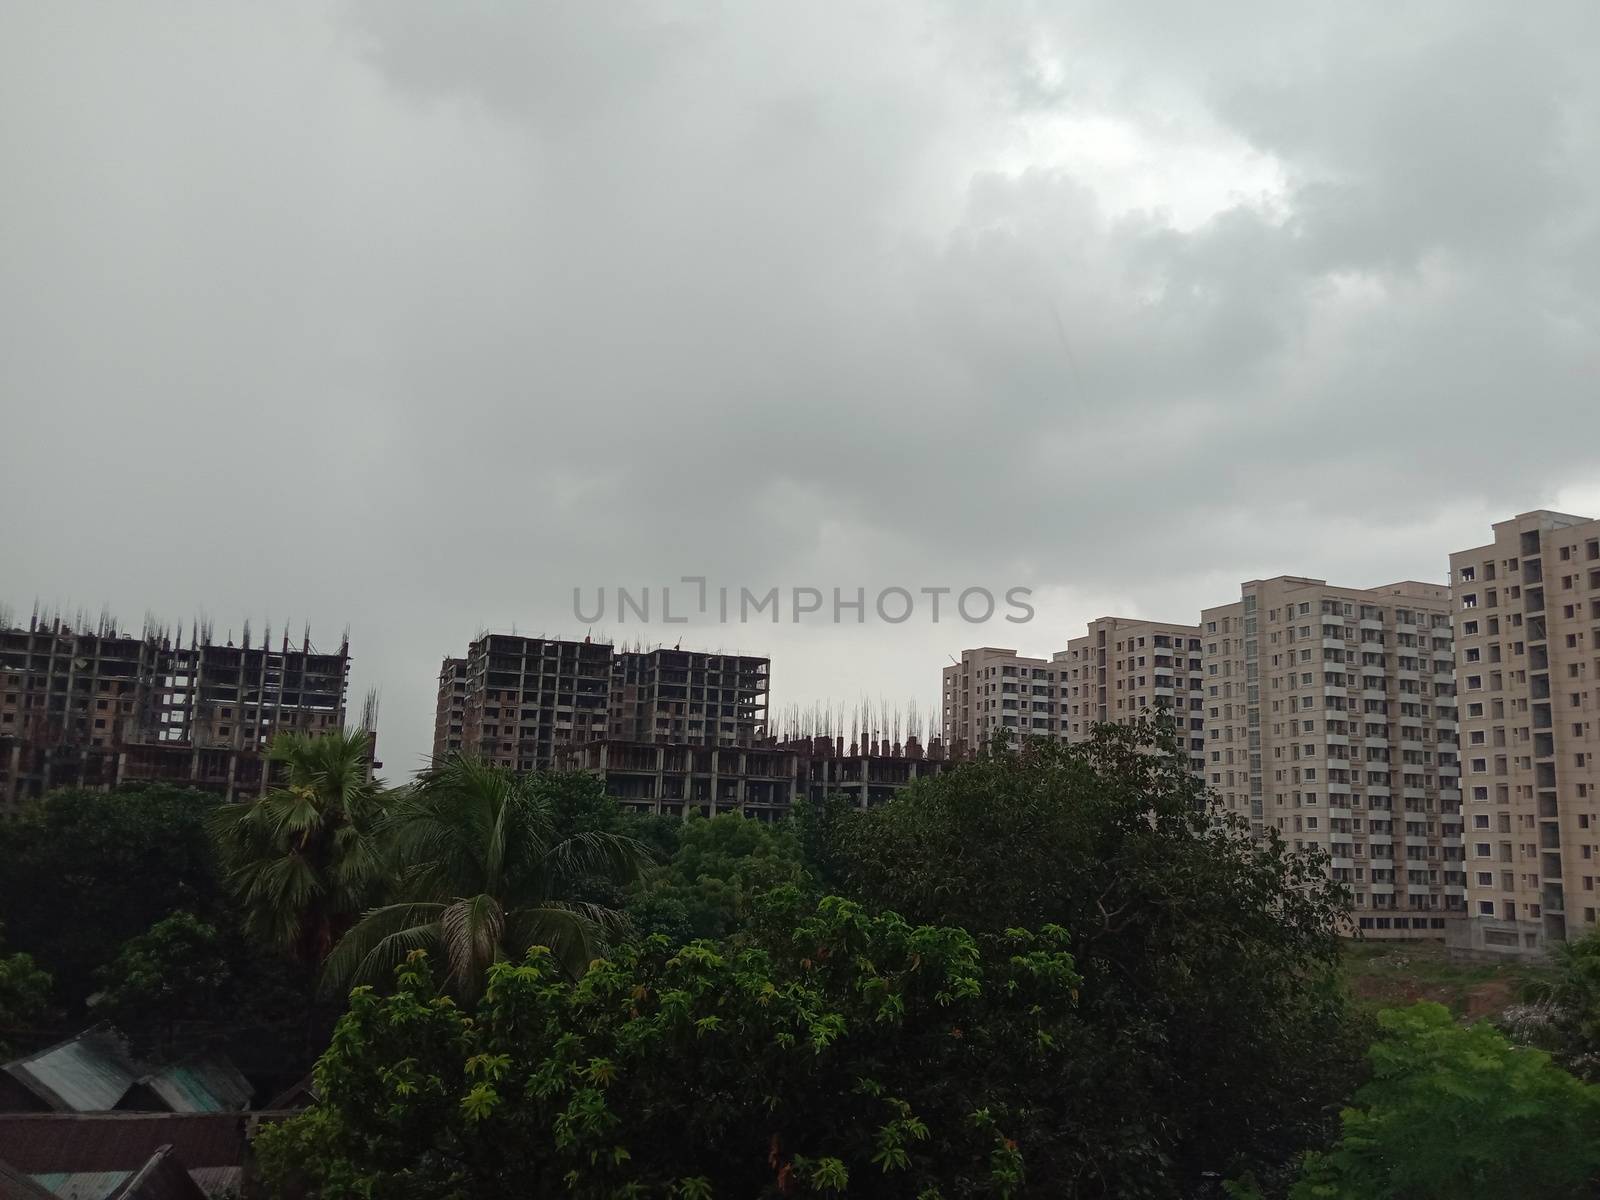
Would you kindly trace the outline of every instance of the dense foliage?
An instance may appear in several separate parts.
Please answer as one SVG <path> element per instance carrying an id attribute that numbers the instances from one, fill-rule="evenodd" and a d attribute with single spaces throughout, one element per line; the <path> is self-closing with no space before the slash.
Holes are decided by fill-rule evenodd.
<path id="1" fill-rule="evenodd" d="M 52 982 L 49 975 L 38 967 L 31 955 L 21 952 L 10 954 L 4 952 L 4 927 L 0 925 L 0 1054 L 7 1054 L 12 1050 L 11 1039 L 14 1031 L 25 1029 L 43 1016 L 48 1007 Z"/>
<path id="2" fill-rule="evenodd" d="M 874 809 L 805 804 L 778 826 L 727 815 L 681 821 L 623 813 L 587 773 L 508 773 L 457 757 L 395 792 L 366 777 L 364 735 L 285 739 L 275 749 L 286 783 L 261 801 L 224 808 L 207 795 L 164 786 L 53 794 L 0 827 L 0 1047 L 28 1052 L 94 1019 L 109 1019 L 152 1059 L 221 1048 L 270 1096 L 321 1059 L 322 1104 L 262 1136 L 261 1160 L 281 1196 L 340 1197 L 907 1195 L 1209 1198 L 1224 1177 L 1235 1195 L 1280 1199 L 1600 1194 L 1595 1086 L 1600 1050 L 1600 935 L 1561 946 L 1539 993 L 1493 1028 L 1459 1028 L 1439 1009 L 1384 1014 L 1381 1038 L 1352 1014 L 1337 974 L 1343 896 L 1318 860 L 1216 817 L 1162 725 L 1101 729 L 1087 746 L 1003 745 Z M 347 999 L 342 986 L 314 997 L 325 957 L 335 985 L 362 968 L 378 986 Z"/>
<path id="3" fill-rule="evenodd" d="M 354 981 L 383 983 L 413 949 L 434 950 L 455 993 L 469 999 L 480 990 L 491 963 L 521 956 L 533 945 L 547 946 L 571 977 L 626 930 L 622 913 L 601 903 L 573 898 L 597 878 L 619 886 L 636 878 L 648 852 L 644 846 L 616 832 L 563 828 L 556 800 L 570 800 L 573 780 L 605 799 L 593 777 L 521 774 L 456 754 L 438 762 L 392 803 L 378 830 L 387 851 L 394 902 L 370 911 L 343 937 L 325 964 L 328 984 L 342 993 Z"/>
<path id="4" fill-rule="evenodd" d="M 1600 1081 L 1600 930 L 1595 930 L 1579 938 L 1556 945 L 1553 952 L 1553 970 L 1545 977 L 1538 979 L 1527 988 L 1526 1003 L 1505 1013 L 1501 1025 L 1515 1040 L 1549 1050 L 1561 1066 L 1588 1082 Z"/>
<path id="5" fill-rule="evenodd" d="M 282 783 L 257 800 L 218 808 L 211 823 L 229 886 L 237 896 L 248 931 L 262 942 L 307 964 L 320 964 L 374 896 L 385 875 L 386 863 L 373 831 L 380 813 L 381 786 L 370 777 L 371 734 L 344 730 L 319 735 L 285 734 L 274 740 L 269 757 L 284 776 Z"/>
<path id="6" fill-rule="evenodd" d="M 124 787 L 114 792 L 58 791 L 0 826 L 0 908 L 12 946 L 30 954 L 54 976 L 60 1006 L 79 1010 L 95 987 L 95 971 L 116 956 L 123 944 L 177 908 L 210 918 L 225 906 L 225 895 L 206 825 L 206 816 L 218 806 L 214 796 L 164 785 Z"/>
<path id="7" fill-rule="evenodd" d="M 314 1012 L 308 1008 L 309 972 L 292 961 L 260 950 L 234 921 L 207 923 L 191 913 L 178 910 L 125 943 L 115 958 L 96 973 L 101 989 L 90 1000 L 91 1013 L 121 1029 L 137 1051 L 160 1063 L 202 1048 L 222 1049 L 240 1065 L 282 1086 L 304 1069 L 295 1059 L 306 1054 L 307 1023 L 320 1017 L 325 1028 L 336 1014 Z"/>
<path id="8" fill-rule="evenodd" d="M 1595 1195 L 1600 1178 L 1600 1086 L 1586 1084 L 1555 1066 L 1542 1050 L 1514 1047 L 1486 1022 L 1462 1028 L 1440 1004 L 1421 1004 L 1379 1015 L 1383 1034 L 1370 1051 L 1374 1074 L 1342 1116 L 1342 1139 L 1329 1153 L 1310 1155 L 1303 1178 L 1291 1192 L 1292 1200 L 1520 1200 L 1574 1200 Z"/>
<path id="9" fill-rule="evenodd" d="M 1331 1136 L 1338 1109 L 1360 1075 L 1364 1032 L 1350 1014 L 1339 983 L 1336 924 L 1346 900 L 1316 857 L 1291 851 L 1277 838 L 1254 844 L 1246 828 L 1206 813 L 1203 794 L 1164 727 L 1106 727 L 1084 745 L 1007 748 L 915 787 L 881 808 L 865 811 L 830 809 L 812 815 L 805 835 L 830 886 L 874 908 L 894 909 L 914 921 L 957 925 L 983 937 L 1017 925 L 1059 924 L 1071 930 L 1082 983 L 1081 1032 L 1054 1098 L 1061 1131 L 1095 1130 L 1094 1151 L 1060 1168 L 1074 1195 L 1169 1196 L 1195 1185 L 1206 1173 L 1252 1171 L 1269 1180 L 1285 1176 L 1302 1150 Z"/>
<path id="10" fill-rule="evenodd" d="M 800 845 L 793 830 L 727 813 L 708 819 L 695 815 L 682 823 L 674 852 L 664 863 L 649 874 L 628 904 L 627 912 L 638 934 L 660 933 L 676 944 L 695 939 L 719 939 L 732 936 L 750 921 L 757 897 L 784 885 L 807 886 L 811 877 L 800 857 Z"/>
<path id="11" fill-rule="evenodd" d="M 674 951 L 661 937 L 622 948 L 569 986 L 547 951 L 536 949 L 521 964 L 497 963 L 482 1001 L 470 1015 L 440 991 L 419 955 L 401 969 L 399 992 L 386 998 L 359 990 L 318 1070 L 323 1107 L 262 1135 L 256 1152 L 282 1195 L 311 1184 L 325 1198 L 613 1196 L 743 1197 L 838 1194 L 913 1197 L 1019 1194 L 1036 1152 L 1059 1134 L 1036 1102 L 1063 1063 L 1077 981 L 1064 930 L 1010 931 L 983 949 L 961 929 L 916 925 L 833 898 L 813 907 L 787 888 L 768 898 L 750 946 L 733 953 L 701 940 Z"/>

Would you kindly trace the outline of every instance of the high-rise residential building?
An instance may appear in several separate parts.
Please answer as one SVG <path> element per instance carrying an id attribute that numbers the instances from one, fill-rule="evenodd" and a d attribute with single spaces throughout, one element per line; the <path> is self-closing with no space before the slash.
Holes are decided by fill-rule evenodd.
<path id="1" fill-rule="evenodd" d="M 549 769 L 560 765 L 573 748 L 605 741 L 654 744 L 677 743 L 705 746 L 743 746 L 755 744 L 766 731 L 770 659 L 667 649 L 618 651 L 611 644 L 486 633 L 472 643 L 464 659 L 447 658 L 442 665 L 436 708 L 434 756 L 460 750 L 518 770 Z"/>
<path id="2" fill-rule="evenodd" d="M 231 800 L 262 794 L 269 781 L 265 750 L 278 732 L 322 733 L 344 726 L 350 659 L 347 640 L 333 653 L 319 653 L 305 636 L 300 645 L 251 644 L 247 626 L 240 645 L 215 643 L 207 630 L 192 630 L 189 644 L 152 625 L 136 636 L 120 632 L 104 617 L 92 631 L 37 617 L 26 627 L 0 628 L 0 811 L 57 787 L 107 787 L 140 780 L 172 782 L 216 792 Z M 375 722 L 375 702 L 370 699 L 362 721 L 369 730 Z"/>
<path id="3" fill-rule="evenodd" d="M 1197 775 L 1204 773 L 1205 753 L 1202 647 L 1199 626 L 1119 617 L 1103 617 L 1090 622 L 1085 635 L 1069 640 L 1067 649 L 1052 658 L 1061 682 L 1062 726 L 1067 741 L 1086 741 L 1094 725 L 1102 723 L 1130 723 L 1142 714 L 1164 711 L 1171 715 Z"/>
<path id="4" fill-rule="evenodd" d="M 468 672 L 468 659 L 448 657 L 443 660 L 439 677 L 434 736 L 434 757 L 460 752 L 463 748 Z"/>
<path id="5" fill-rule="evenodd" d="M 959 661 L 942 668 L 942 730 L 951 747 L 978 748 L 1003 729 L 1013 736 L 1041 736 L 1059 741 L 1064 735 L 1061 717 L 1060 680 L 1065 674 L 1065 664 L 1051 660 L 1021 656 L 1012 648 L 982 647 L 964 650 Z"/>
<path id="6" fill-rule="evenodd" d="M 1369 937 L 1441 937 L 1463 922 L 1466 897 L 1450 591 L 1446 586 L 1409 581 L 1370 589 L 1334 587 L 1319 579 L 1284 577 L 1243 583 L 1239 602 L 1203 610 L 1200 628 L 1205 672 L 1206 782 L 1226 809 L 1248 819 L 1258 835 L 1273 828 L 1294 846 L 1318 846 L 1330 856 L 1331 870 L 1353 893 L 1355 922 Z"/>
<path id="7" fill-rule="evenodd" d="M 1455 598 L 1456 673 L 1460 691 L 1467 800 L 1466 863 L 1471 920 L 1464 932 L 1472 948 L 1499 953 L 1536 954 L 1595 927 L 1600 869 L 1600 626 L 1600 520 L 1536 510 L 1493 524 L 1493 542 L 1449 555 Z"/>

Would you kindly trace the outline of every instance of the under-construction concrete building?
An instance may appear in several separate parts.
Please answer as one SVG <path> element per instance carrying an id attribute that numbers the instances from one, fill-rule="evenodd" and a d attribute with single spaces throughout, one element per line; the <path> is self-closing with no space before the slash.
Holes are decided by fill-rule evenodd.
<path id="1" fill-rule="evenodd" d="M 766 734 L 769 659 L 672 649 L 618 650 L 610 644 L 487 633 L 471 643 L 465 658 L 446 658 L 441 667 L 435 724 L 434 757 L 460 750 L 520 771 L 558 767 L 573 747 L 609 740 L 647 744 L 684 743 L 708 747 L 749 746 Z"/>
<path id="2" fill-rule="evenodd" d="M 609 644 L 487 633 L 470 644 L 466 657 L 444 659 L 438 681 L 434 756 L 463 751 L 512 770 L 579 769 L 595 772 L 618 802 L 634 810 L 675 816 L 735 812 L 770 821 L 786 813 L 796 798 L 843 794 L 861 806 L 882 803 L 915 780 L 937 774 L 954 760 L 938 737 L 919 738 L 914 709 L 903 739 L 899 715 L 862 708 L 851 725 L 844 714 L 791 714 L 782 736 L 769 727 L 770 660 L 762 657 L 665 648 L 618 649 Z"/>
<path id="3" fill-rule="evenodd" d="M 247 625 L 241 645 L 214 643 L 207 627 L 192 629 L 189 644 L 149 622 L 138 636 L 119 632 L 110 617 L 102 617 L 91 631 L 35 614 L 28 627 L 0 626 L 0 812 L 57 787 L 106 788 L 133 781 L 165 781 L 212 791 L 230 800 L 260 795 L 269 783 L 265 752 L 277 732 L 321 733 L 344 726 L 350 661 L 347 637 L 333 654 L 316 652 L 307 633 L 298 647 L 290 647 L 286 633 L 279 647 L 251 644 Z M 370 729 L 375 721 L 375 703 L 369 700 L 362 724 Z"/>
<path id="4" fill-rule="evenodd" d="M 738 814 L 771 822 L 785 816 L 795 799 L 821 800 L 830 795 L 842 795 L 860 808 L 882 804 L 919 779 L 934 777 L 959 761 L 949 756 L 937 737 L 925 749 L 914 735 L 902 745 L 884 740 L 846 742 L 843 737 L 816 736 L 734 747 L 608 740 L 575 747 L 564 756 L 563 766 L 595 772 L 622 806 L 636 812 L 670 816 Z"/>

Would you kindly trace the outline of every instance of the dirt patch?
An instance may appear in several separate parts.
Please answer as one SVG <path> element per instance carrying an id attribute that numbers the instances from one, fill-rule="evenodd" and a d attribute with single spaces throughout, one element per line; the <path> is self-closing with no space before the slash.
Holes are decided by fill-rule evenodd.
<path id="1" fill-rule="evenodd" d="M 1518 1000 L 1517 990 L 1512 980 L 1505 978 L 1494 978 L 1473 986 L 1467 990 L 1462 1016 L 1469 1021 L 1496 1016 Z"/>
<path id="2" fill-rule="evenodd" d="M 1409 1005 L 1421 1001 L 1438 1002 L 1466 1021 L 1496 1017 L 1508 1007 L 1517 1003 L 1524 986 L 1539 970 L 1524 964 L 1457 963 L 1448 958 L 1442 945 L 1427 943 L 1381 945 L 1367 943 L 1347 945 L 1345 968 L 1350 991 L 1358 1003 L 1371 1010 Z"/>

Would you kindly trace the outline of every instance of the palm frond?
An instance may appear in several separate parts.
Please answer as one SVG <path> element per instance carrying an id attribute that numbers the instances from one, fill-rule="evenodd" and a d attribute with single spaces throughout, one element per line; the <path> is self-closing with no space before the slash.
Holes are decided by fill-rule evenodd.
<path id="1" fill-rule="evenodd" d="M 381 986 L 391 980 L 394 969 L 413 949 L 436 949 L 440 941 L 440 918 L 446 906 L 434 903 L 402 903 L 371 910 L 341 938 L 324 963 L 320 981 L 320 990 L 324 996 L 338 996 L 361 982 Z"/>
<path id="2" fill-rule="evenodd" d="M 507 916 L 505 941 L 508 951 L 520 956 L 533 946 L 540 945 L 548 947 L 556 961 L 570 978 L 579 979 L 591 961 L 605 953 L 606 944 L 600 924 L 580 910 L 583 906 L 552 903 L 514 911 Z"/>
<path id="3" fill-rule="evenodd" d="M 493 896 L 481 895 L 460 899 L 445 908 L 439 920 L 441 937 L 452 983 L 462 998 L 473 998 L 481 984 L 490 964 L 503 956 L 506 916 L 499 902 Z"/>
<path id="4" fill-rule="evenodd" d="M 572 880 L 586 876 L 598 876 L 619 884 L 634 883 L 654 860 L 653 851 L 643 843 L 628 836 L 599 832 L 573 834 L 550 846 L 542 857 L 542 873 L 552 886 L 558 888 Z"/>

